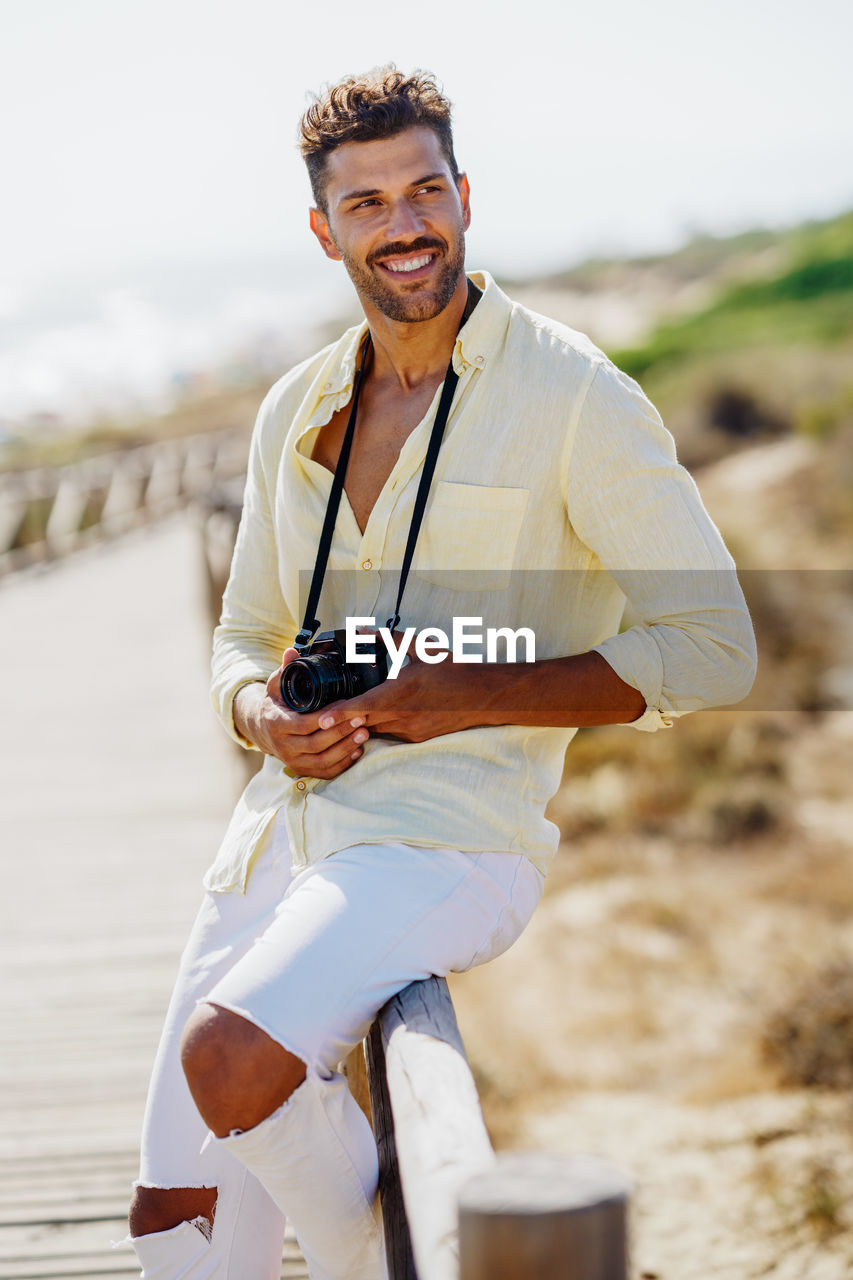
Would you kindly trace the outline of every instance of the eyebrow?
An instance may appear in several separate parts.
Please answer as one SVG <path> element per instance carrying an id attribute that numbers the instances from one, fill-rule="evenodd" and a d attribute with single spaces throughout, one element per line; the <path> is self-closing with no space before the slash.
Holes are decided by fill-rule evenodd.
<path id="1" fill-rule="evenodd" d="M 349 192 L 342 195 L 339 199 L 339 204 L 370 198 L 381 194 L 381 189 L 375 188 Z M 439 171 L 422 177 L 408 185 L 414 188 L 418 187 L 439 178 L 446 179 L 447 175 Z"/>
<path id="2" fill-rule="evenodd" d="M 354 200 L 358 200 L 368 198 L 380 194 L 379 189 L 365 189 L 365 190 L 349 192 L 342 195 L 339 199 L 339 203 L 343 203 Z"/>

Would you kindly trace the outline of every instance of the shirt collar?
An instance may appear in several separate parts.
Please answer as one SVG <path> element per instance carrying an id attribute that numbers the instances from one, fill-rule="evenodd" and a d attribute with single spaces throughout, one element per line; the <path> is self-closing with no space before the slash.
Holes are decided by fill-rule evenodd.
<path id="1" fill-rule="evenodd" d="M 460 375 L 466 367 L 484 368 L 496 352 L 505 335 L 512 307 L 511 301 L 495 283 L 491 276 L 485 271 L 467 273 L 473 281 L 482 291 L 482 295 L 472 315 L 460 331 L 454 351 L 454 366 Z"/>
<path id="2" fill-rule="evenodd" d="M 509 319 L 512 303 L 486 271 L 469 272 L 473 281 L 482 291 L 482 295 L 473 313 L 458 335 L 453 354 L 455 370 L 461 375 L 468 366 L 484 368 L 502 340 Z M 365 321 L 343 335 L 338 346 L 338 361 L 326 371 L 326 377 L 320 392 L 321 399 L 347 392 L 344 404 L 348 398 L 353 384 L 356 364 L 368 326 Z"/>
<path id="3" fill-rule="evenodd" d="M 346 390 L 348 399 L 354 381 L 355 367 L 362 343 L 367 331 L 367 324 L 364 320 L 361 324 L 347 331 L 341 338 L 333 354 L 333 362 L 325 370 L 325 380 L 320 389 L 320 399 L 336 396 Z"/>

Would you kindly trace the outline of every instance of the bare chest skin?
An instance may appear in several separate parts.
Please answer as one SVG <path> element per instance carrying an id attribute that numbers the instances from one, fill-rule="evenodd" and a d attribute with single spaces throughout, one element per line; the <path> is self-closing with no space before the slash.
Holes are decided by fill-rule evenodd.
<path id="1" fill-rule="evenodd" d="M 374 505 L 398 458 L 405 441 L 424 416 L 442 379 L 440 374 L 405 392 L 396 381 L 376 384 L 370 380 L 366 382 L 359 400 L 357 421 L 344 488 L 362 534 Z M 311 457 L 331 471 L 336 467 L 351 408 L 348 402 L 320 429 Z"/>

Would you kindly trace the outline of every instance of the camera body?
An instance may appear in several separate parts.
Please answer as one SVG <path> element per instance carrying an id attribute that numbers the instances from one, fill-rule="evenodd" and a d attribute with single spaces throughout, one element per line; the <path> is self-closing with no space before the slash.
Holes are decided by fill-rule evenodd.
<path id="1" fill-rule="evenodd" d="M 316 711 L 333 702 L 354 697 L 386 681 L 389 668 L 389 656 L 379 636 L 376 636 L 375 658 L 372 662 L 346 663 L 345 630 L 338 630 L 319 633 L 304 654 L 290 663 L 283 669 L 280 681 L 281 698 L 288 707 L 300 713 Z"/>

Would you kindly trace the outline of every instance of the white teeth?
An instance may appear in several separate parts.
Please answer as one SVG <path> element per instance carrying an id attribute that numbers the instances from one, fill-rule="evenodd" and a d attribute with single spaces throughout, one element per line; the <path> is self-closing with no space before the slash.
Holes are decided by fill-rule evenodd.
<path id="1" fill-rule="evenodd" d="M 428 254 L 399 263 L 385 262 L 384 264 L 388 269 L 397 273 L 414 271 L 428 264 L 431 260 L 431 255 Z"/>

